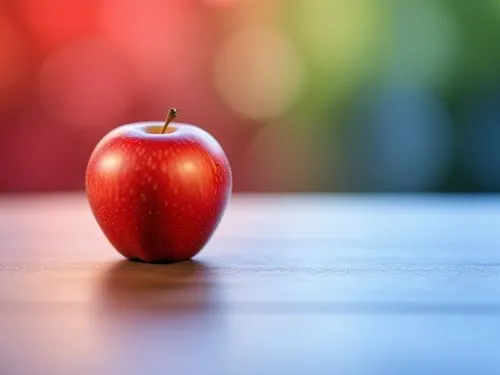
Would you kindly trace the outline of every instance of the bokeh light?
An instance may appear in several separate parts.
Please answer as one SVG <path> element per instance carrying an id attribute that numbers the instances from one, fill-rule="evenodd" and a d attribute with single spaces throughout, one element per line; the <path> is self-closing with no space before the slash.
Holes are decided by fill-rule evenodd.
<path id="1" fill-rule="evenodd" d="M 215 83 L 224 101 L 232 108 L 246 117 L 257 120 L 270 120 L 283 115 L 295 102 L 300 94 L 304 73 L 303 67 L 298 54 L 292 41 L 280 30 L 264 26 L 254 26 L 239 31 L 229 37 L 223 44 L 216 58 L 215 65 Z"/>

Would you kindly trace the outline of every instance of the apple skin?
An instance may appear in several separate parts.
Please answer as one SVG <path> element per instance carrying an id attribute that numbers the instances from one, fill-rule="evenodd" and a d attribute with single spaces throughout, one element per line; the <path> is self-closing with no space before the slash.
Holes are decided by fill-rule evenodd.
<path id="1" fill-rule="evenodd" d="M 97 145 L 90 157 L 86 172 L 85 183 L 88 202 L 98 224 L 113 247 L 126 258 L 152 262 L 176 262 L 190 259 L 204 247 L 216 229 L 223 215 L 232 191 L 232 174 L 229 162 L 221 146 L 209 133 L 190 124 L 170 123 L 165 134 L 161 134 L 162 122 L 141 122 L 121 126 L 108 133 Z"/>

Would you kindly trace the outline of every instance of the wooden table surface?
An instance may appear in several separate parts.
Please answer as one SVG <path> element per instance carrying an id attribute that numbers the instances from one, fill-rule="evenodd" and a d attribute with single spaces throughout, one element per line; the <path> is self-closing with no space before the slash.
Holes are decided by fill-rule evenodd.
<path id="1" fill-rule="evenodd" d="M 316 195 L 234 196 L 227 214 L 211 242 L 193 261 L 170 265 L 150 265 L 125 261 L 110 247 L 92 217 L 83 195 L 7 196 L 0 198 L 0 375 L 144 374 L 500 374 L 500 196 L 340 196 Z"/>

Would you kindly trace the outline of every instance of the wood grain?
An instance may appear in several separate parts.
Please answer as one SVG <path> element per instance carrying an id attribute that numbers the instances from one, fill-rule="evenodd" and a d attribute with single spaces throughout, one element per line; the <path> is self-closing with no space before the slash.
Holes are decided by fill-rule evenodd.
<path id="1" fill-rule="evenodd" d="M 411 374 L 415 373 L 500 374 L 500 200 L 497 196 L 419 196 L 243 195 L 233 197 L 230 208 L 212 241 L 194 261 L 168 265 L 153 265 L 125 261 L 111 248 L 95 224 L 82 194 L 58 194 L 39 196 L 5 196 L 0 199 L 0 374 L 282 374 Z"/>

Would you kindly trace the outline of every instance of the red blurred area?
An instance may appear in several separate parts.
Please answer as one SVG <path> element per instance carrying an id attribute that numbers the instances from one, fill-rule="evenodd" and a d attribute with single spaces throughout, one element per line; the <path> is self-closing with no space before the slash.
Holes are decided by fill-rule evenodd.
<path id="1" fill-rule="evenodd" d="M 86 39 L 74 43 L 60 50 L 44 62 L 39 77 L 39 87 L 40 99 L 47 110 L 61 121 L 69 126 L 89 127 L 102 126 L 119 123 L 132 105 L 137 87 L 134 77 L 133 69 L 121 53 L 104 40 L 94 39 Z"/>
<path id="2" fill-rule="evenodd" d="M 10 19 L 8 14 L 0 6 L 0 45 L 1 49 L 0 58 L 0 110 L 15 104 L 17 98 L 26 87 L 29 73 L 28 48 L 16 24 Z"/>
<path id="3" fill-rule="evenodd" d="M 5 166 L 0 176 L 0 191 L 17 191 L 82 189 L 84 172 L 89 155 L 100 138 L 113 128 L 125 123 L 144 120 L 161 120 L 171 105 L 180 108 L 180 121 L 194 123 L 208 130 L 219 140 L 232 160 L 236 160 L 258 129 L 249 121 L 235 115 L 222 103 L 212 82 L 212 55 L 225 35 L 218 32 L 218 16 L 212 2 L 177 0 L 4 0 L 0 5 L 0 163 Z"/>
<path id="4" fill-rule="evenodd" d="M 19 26 L 25 34 L 32 42 L 33 51 L 40 53 L 45 56 L 75 39 L 84 37 L 96 31 L 97 11 L 101 3 L 101 0 L 72 1 L 64 0 L 16 0 L 11 2 L 13 10 Z"/>

